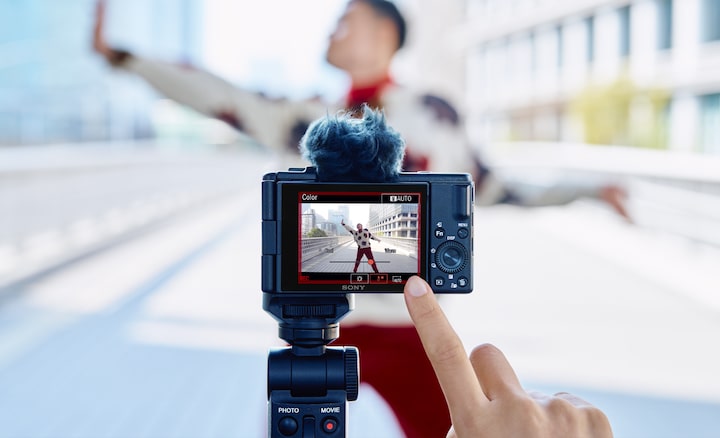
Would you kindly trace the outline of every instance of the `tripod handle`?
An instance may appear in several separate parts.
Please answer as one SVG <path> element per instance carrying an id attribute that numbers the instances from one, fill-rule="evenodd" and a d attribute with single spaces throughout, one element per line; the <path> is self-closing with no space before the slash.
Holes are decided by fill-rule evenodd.
<path id="1" fill-rule="evenodd" d="M 272 438 L 340 438 L 346 436 L 347 402 L 356 400 L 358 395 L 359 381 L 358 350 L 353 347 L 328 347 L 322 356 L 298 356 L 289 348 L 271 350 L 268 357 L 268 435 Z"/>

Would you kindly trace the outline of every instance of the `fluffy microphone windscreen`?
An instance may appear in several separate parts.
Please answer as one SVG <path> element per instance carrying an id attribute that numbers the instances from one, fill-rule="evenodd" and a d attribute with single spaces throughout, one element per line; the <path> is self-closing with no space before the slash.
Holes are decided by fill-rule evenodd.
<path id="1" fill-rule="evenodd" d="M 353 182 L 391 182 L 396 179 L 401 169 L 405 143 L 400 134 L 387 124 L 383 112 L 364 105 L 361 118 L 354 117 L 351 113 L 345 112 L 316 120 L 309 126 L 300 143 L 301 152 L 317 169 L 317 173 L 319 181 Z"/>

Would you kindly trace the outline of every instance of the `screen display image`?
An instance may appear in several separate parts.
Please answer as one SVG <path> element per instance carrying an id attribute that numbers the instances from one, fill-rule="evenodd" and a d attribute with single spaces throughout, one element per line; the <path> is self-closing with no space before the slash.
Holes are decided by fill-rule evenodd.
<path id="1" fill-rule="evenodd" d="M 348 192 L 299 192 L 298 197 L 298 285 L 342 284 L 357 285 L 403 285 L 411 276 L 421 273 L 422 238 L 421 204 L 423 197 L 420 193 Z"/>

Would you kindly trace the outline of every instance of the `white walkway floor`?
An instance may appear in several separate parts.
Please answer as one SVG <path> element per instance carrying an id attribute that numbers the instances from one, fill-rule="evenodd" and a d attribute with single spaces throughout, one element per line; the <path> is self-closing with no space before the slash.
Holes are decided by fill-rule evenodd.
<path id="1" fill-rule="evenodd" d="M 26 286 L 0 308 L 0 437 L 135 437 L 262 436 L 265 422 L 265 356 L 268 346 L 278 345 L 275 322 L 261 310 L 259 211 L 259 183 L 252 182 L 246 189 L 124 244 L 98 254 Z M 468 347 L 490 341 L 504 350 L 528 389 L 575 392 L 607 411 L 618 437 L 717 437 L 720 424 L 720 256 L 717 251 L 620 223 L 607 212 L 591 204 L 581 203 L 563 208 L 525 210 L 501 206 L 477 211 L 475 221 L 475 293 L 444 298 L 443 305 Z M 369 393 L 354 412 L 354 436 L 384 436 L 378 431 L 391 421 L 383 409 L 373 408 L 376 402 Z M 259 181 L 260 173 L 248 176 L 248 181 Z"/>

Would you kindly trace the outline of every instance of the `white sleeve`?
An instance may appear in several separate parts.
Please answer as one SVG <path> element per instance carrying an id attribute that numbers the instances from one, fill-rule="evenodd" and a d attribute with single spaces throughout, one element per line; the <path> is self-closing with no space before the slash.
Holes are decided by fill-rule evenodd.
<path id="1" fill-rule="evenodd" d="M 406 142 L 408 157 L 419 157 L 427 162 L 427 170 L 435 172 L 470 173 L 476 180 L 476 205 L 490 205 L 500 203 L 509 203 L 526 206 L 542 206 L 566 204 L 582 197 L 598 197 L 603 186 L 603 182 L 586 179 L 557 178 L 551 181 L 532 178 L 527 175 L 506 175 L 486 166 L 484 172 L 480 172 L 481 157 L 469 146 L 462 118 L 449 103 L 438 97 L 431 95 L 419 95 L 405 88 L 397 87 L 387 93 L 386 100 L 386 108 L 389 122 L 402 135 Z"/>
<path id="2" fill-rule="evenodd" d="M 208 116 L 215 116 L 219 113 L 232 110 L 234 106 L 233 97 L 235 89 L 233 85 L 221 78 L 204 71 L 169 63 L 141 58 L 133 55 L 121 66 L 125 69 L 140 76 L 159 92 L 177 102 L 190 107 Z"/>
<path id="3" fill-rule="evenodd" d="M 599 198 L 603 187 L 609 183 L 601 179 L 589 177 L 583 178 L 573 178 L 561 173 L 557 175 L 537 176 L 525 174 L 506 174 L 498 171 L 498 178 L 503 186 L 506 199 L 501 201 L 508 203 L 525 206 L 541 206 L 564 205 L 581 198 Z"/>
<path id="4" fill-rule="evenodd" d="M 468 144 L 463 124 L 454 108 L 442 99 L 431 95 L 419 95 L 403 87 L 397 86 L 387 92 L 383 98 L 389 124 L 399 132 L 406 141 L 406 151 L 410 157 L 415 156 L 427 160 L 427 170 L 435 172 L 474 173 L 474 163 Z M 450 113 L 441 113 L 445 110 Z"/>
<path id="5" fill-rule="evenodd" d="M 179 65 L 132 56 L 121 66 L 126 70 L 139 75 L 161 94 L 208 116 L 223 120 L 253 137 L 262 144 L 276 150 L 297 152 L 297 141 L 309 123 L 332 110 L 320 101 L 296 101 L 264 98 L 260 94 L 238 88 L 224 79 L 205 71 Z"/>

